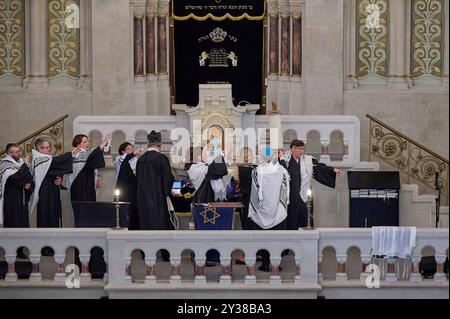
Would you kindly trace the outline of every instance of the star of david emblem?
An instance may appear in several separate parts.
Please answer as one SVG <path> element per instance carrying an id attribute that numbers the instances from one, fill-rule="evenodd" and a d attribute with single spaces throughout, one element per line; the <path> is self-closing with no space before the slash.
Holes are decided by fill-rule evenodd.
<path id="1" fill-rule="evenodd" d="M 203 217 L 203 223 L 205 224 L 210 223 L 213 225 L 215 225 L 216 221 L 221 215 L 217 213 L 215 209 L 213 208 L 210 209 L 206 208 L 205 209 L 205 210 L 199 214 Z M 208 217 L 208 212 L 212 212 L 212 216 L 210 217 Z"/>

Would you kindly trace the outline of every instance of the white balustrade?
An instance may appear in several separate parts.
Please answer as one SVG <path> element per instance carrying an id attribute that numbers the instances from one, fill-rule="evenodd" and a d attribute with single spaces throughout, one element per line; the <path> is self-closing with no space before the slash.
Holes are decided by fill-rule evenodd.
<path id="1" fill-rule="evenodd" d="M 93 282 L 88 266 L 92 247 L 100 247 L 104 252 L 104 257 L 107 267 L 103 281 L 104 289 L 143 287 L 150 289 L 165 285 L 186 285 L 180 270 L 183 251 L 191 251 L 195 257 L 191 261 L 195 263 L 192 284 L 199 288 L 208 287 L 204 268 L 208 249 L 216 249 L 220 254 L 220 264 L 221 270 L 216 289 L 236 286 L 231 270 L 232 254 L 239 250 L 245 257 L 247 274 L 242 282 L 236 278 L 237 285 L 262 285 L 278 287 L 297 287 L 297 289 L 318 289 L 331 280 L 319 280 L 324 248 L 331 247 L 335 250 L 338 264 L 335 281 L 345 286 L 348 279 L 349 248 L 355 247 L 359 250 L 362 264 L 360 278 L 362 286 L 369 273 L 367 268 L 371 262 L 372 234 L 371 229 L 357 228 L 318 228 L 314 230 L 281 231 L 136 231 L 101 229 L 0 229 L 0 250 L 4 250 L 4 258 L 9 265 L 4 284 L 11 285 L 18 281 L 15 265 L 18 247 L 26 247 L 30 252 L 29 260 L 33 267 L 28 286 L 32 286 L 35 281 L 43 282 L 40 266 L 42 247 L 51 247 L 55 252 L 54 259 L 58 266 L 53 281 L 63 281 L 67 278 L 63 264 L 67 261 L 66 252 L 69 247 L 77 248 L 82 266 L 80 274 L 81 285 Z M 407 269 L 408 277 L 399 276 L 395 268 L 401 267 L 397 259 L 387 260 L 387 272 L 384 278 L 385 282 L 402 280 L 412 285 L 418 281 L 424 281 L 419 271 L 419 264 L 423 247 L 432 247 L 435 252 L 437 271 L 433 280 L 426 281 L 428 285 L 440 285 L 448 283 L 444 268 L 444 263 L 447 256 L 449 233 L 449 229 L 417 229 L 416 245 L 411 256 L 412 267 Z M 145 255 L 146 276 L 142 284 L 133 280 L 131 270 L 132 252 L 136 250 L 142 250 Z M 163 249 L 167 250 L 170 256 L 171 275 L 168 281 L 156 277 L 157 253 Z M 293 252 L 295 267 L 293 278 L 289 279 L 280 276 L 280 266 L 282 259 L 282 252 L 287 249 Z M 261 275 L 255 268 L 257 251 L 266 249 L 270 255 L 271 273 L 262 279 Z"/>

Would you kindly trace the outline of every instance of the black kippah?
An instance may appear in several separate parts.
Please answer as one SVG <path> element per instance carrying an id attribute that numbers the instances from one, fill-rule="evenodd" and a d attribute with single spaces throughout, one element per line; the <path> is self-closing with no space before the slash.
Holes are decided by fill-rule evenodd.
<path id="1" fill-rule="evenodd" d="M 149 143 L 160 143 L 161 141 L 161 133 L 159 132 L 155 132 L 153 129 L 150 134 L 147 135 L 147 136 Z"/>

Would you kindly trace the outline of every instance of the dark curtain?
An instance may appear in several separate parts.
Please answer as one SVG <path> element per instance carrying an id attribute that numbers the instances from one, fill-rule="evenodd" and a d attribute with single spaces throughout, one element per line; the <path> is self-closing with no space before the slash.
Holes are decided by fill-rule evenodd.
<path id="1" fill-rule="evenodd" d="M 192 19 L 182 21 L 174 21 L 175 71 L 175 85 L 176 103 L 194 106 L 198 105 L 198 84 L 219 83 L 232 83 L 233 104 L 236 105 L 243 100 L 253 104 L 261 104 L 262 88 L 263 20 L 253 21 L 245 19 L 234 21 L 230 20 L 216 21 L 209 19 L 205 21 L 199 21 Z M 202 52 L 209 54 L 209 58 L 205 60 L 205 66 L 200 66 L 199 60 Z M 237 65 L 233 67 L 232 60 L 225 58 L 233 51 L 237 57 Z"/>

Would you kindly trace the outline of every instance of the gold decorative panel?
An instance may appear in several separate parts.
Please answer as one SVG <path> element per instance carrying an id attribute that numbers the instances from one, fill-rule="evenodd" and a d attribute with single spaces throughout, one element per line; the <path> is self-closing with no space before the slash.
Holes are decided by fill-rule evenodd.
<path id="1" fill-rule="evenodd" d="M 24 5 L 22 0 L 0 0 L 0 78 L 8 76 L 11 76 L 19 78 L 23 76 L 24 72 L 24 61 L 23 57 L 24 53 L 24 38 L 23 34 L 24 30 L 23 25 L 24 27 L 23 11 Z"/>
<path id="2" fill-rule="evenodd" d="M 412 0 L 411 11 L 411 70 L 411 74 L 414 79 L 426 78 L 434 78 L 439 79 L 442 75 L 443 38 L 443 14 L 444 0 Z"/>
<path id="3" fill-rule="evenodd" d="M 357 37 L 356 54 L 357 68 L 356 73 L 359 78 L 383 78 L 387 77 L 388 71 L 388 48 L 389 38 L 388 33 L 389 27 L 389 0 L 357 0 Z"/>
<path id="4" fill-rule="evenodd" d="M 79 0 L 48 0 L 48 21 L 47 28 L 48 50 L 48 73 L 49 77 L 67 76 L 72 77 L 77 77 L 79 73 L 79 29 L 75 27 L 73 23 L 71 23 L 69 15 L 73 14 L 70 6 L 74 4 L 79 7 Z"/>

